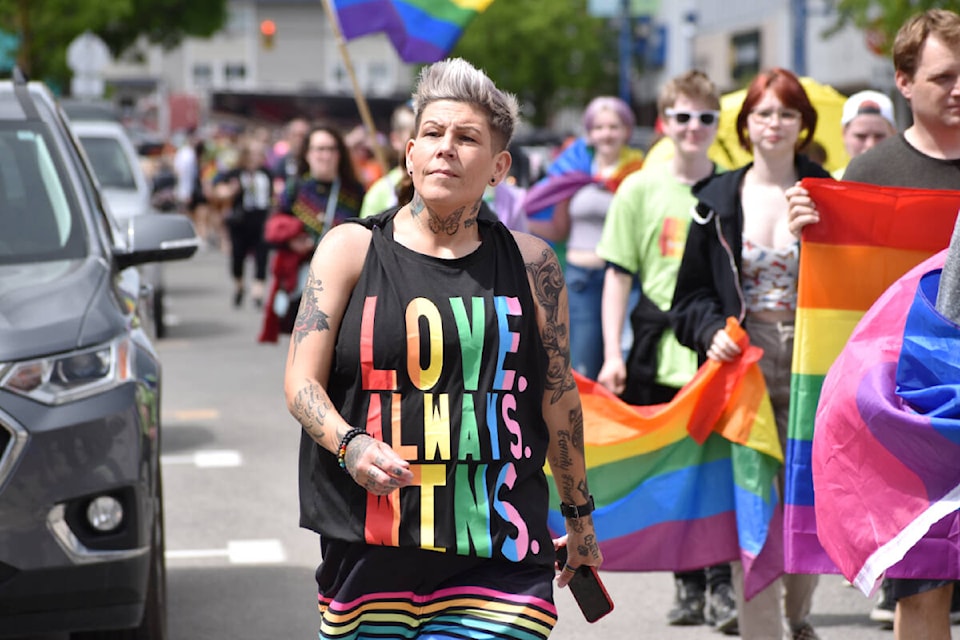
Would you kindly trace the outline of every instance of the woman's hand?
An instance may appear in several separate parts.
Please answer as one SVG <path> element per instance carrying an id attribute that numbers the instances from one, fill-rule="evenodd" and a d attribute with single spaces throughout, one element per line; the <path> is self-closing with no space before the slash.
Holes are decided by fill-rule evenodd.
<path id="1" fill-rule="evenodd" d="M 349 442 L 344 458 L 345 468 L 352 478 L 367 491 L 376 495 L 386 495 L 397 489 L 411 484 L 414 477 L 408 461 L 402 458 L 386 444 L 367 435 L 359 435 Z"/>
<path id="2" fill-rule="evenodd" d="M 554 540 L 554 547 L 567 546 L 567 558 L 566 567 L 557 567 L 560 571 L 556 583 L 559 588 L 566 587 L 578 567 L 582 565 L 588 565 L 599 568 L 603 562 L 603 558 L 594 529 L 593 521 L 591 515 L 575 519 L 565 519 L 567 535 Z"/>
<path id="3" fill-rule="evenodd" d="M 729 362 L 734 360 L 741 355 L 741 349 L 738 344 L 734 341 L 724 329 L 720 329 L 714 335 L 712 339 L 711 344 L 705 355 L 712 360 L 723 362 Z"/>
<path id="4" fill-rule="evenodd" d="M 800 238 L 802 230 L 806 225 L 818 222 L 820 218 L 819 212 L 814 202 L 810 197 L 808 191 L 797 183 L 785 191 L 789 206 L 788 213 L 788 228 L 795 237 Z"/>

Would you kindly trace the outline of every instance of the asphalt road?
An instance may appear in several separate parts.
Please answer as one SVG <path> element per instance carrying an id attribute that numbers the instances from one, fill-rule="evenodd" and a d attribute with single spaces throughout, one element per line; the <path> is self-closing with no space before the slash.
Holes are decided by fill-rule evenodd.
<path id="1" fill-rule="evenodd" d="M 273 346 L 256 343 L 261 314 L 248 303 L 235 310 L 225 254 L 209 249 L 188 261 L 167 265 L 169 337 L 157 343 L 163 362 L 163 460 L 167 545 L 170 640 L 288 640 L 316 638 L 318 619 L 313 571 L 320 558 L 317 536 L 298 527 L 296 467 L 299 427 L 286 411 L 281 388 L 287 340 Z M 559 590 L 556 597 L 561 619 L 551 638 L 566 640 L 594 637 L 608 640 L 649 638 L 666 639 L 702 639 L 722 637 L 709 627 L 669 628 L 664 619 L 674 597 L 671 574 L 604 572 L 600 573 L 616 604 L 614 612 L 594 625 L 585 623 L 568 592 Z M 817 591 L 811 621 L 823 640 L 892 640 L 892 635 L 867 619 L 872 603 L 836 576 L 824 576 Z"/>

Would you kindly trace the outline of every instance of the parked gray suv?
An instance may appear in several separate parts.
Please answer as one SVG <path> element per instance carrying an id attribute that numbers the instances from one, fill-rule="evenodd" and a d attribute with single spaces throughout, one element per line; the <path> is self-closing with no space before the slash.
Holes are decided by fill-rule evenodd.
<path id="1" fill-rule="evenodd" d="M 0 638 L 69 632 L 72 638 L 166 640 L 166 605 L 160 443 L 161 365 L 145 329 L 141 309 L 150 288 L 142 286 L 137 266 L 148 262 L 189 258 L 200 245 L 189 219 L 177 214 L 141 215 L 117 223 L 105 207 L 84 155 L 52 95 L 40 83 L 28 82 L 15 72 L 15 81 L 0 81 L 0 442 Z"/>

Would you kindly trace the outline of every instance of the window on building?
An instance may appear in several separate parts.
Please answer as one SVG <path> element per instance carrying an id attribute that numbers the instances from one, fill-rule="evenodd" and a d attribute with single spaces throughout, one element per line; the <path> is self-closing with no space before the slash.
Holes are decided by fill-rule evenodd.
<path id="1" fill-rule="evenodd" d="M 226 63 L 224 66 L 224 80 L 227 86 L 237 86 L 244 85 L 246 81 L 246 67 L 244 63 Z"/>
<path id="2" fill-rule="evenodd" d="M 197 87 L 210 87 L 213 83 L 213 71 L 211 65 L 208 63 L 195 63 L 193 67 L 192 75 L 193 79 L 193 84 Z"/>
<path id="3" fill-rule="evenodd" d="M 386 95 L 391 93 L 392 89 L 390 81 L 390 71 L 388 65 L 384 62 L 372 62 L 368 67 L 369 88 L 373 94 Z"/>
<path id="4" fill-rule="evenodd" d="M 346 68 L 341 64 L 337 64 L 333 69 L 332 74 L 333 78 L 332 82 L 332 86 L 336 89 L 343 91 L 350 91 L 351 85 Z"/>
<path id="5" fill-rule="evenodd" d="M 761 38 L 759 30 L 734 34 L 731 39 L 732 55 L 731 75 L 733 79 L 740 83 L 745 82 L 757 74 L 761 67 Z"/>

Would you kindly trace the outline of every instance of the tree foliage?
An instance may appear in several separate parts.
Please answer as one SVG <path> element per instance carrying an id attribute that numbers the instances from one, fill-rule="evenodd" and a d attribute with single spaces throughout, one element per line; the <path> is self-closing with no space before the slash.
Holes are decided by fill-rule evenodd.
<path id="1" fill-rule="evenodd" d="M 897 31 L 911 16 L 929 9 L 938 8 L 951 10 L 960 13 L 960 0 L 827 0 L 837 14 L 837 21 L 828 33 L 833 33 L 850 24 L 877 36 L 876 41 L 879 48 L 883 53 L 889 54 Z"/>
<path id="2" fill-rule="evenodd" d="M 586 0 L 543 1 L 539 0 L 500 0 L 494 2 L 470 24 L 451 55 L 462 57 L 486 71 L 498 86 L 517 95 L 524 105 L 524 117 L 535 125 L 544 126 L 559 108 L 570 105 L 581 106 L 597 94 L 617 94 L 618 69 L 617 33 L 609 21 L 588 15 Z"/>
<path id="3" fill-rule="evenodd" d="M 71 75 L 66 62 L 66 49 L 74 38 L 88 30 L 101 37 L 115 56 L 127 50 L 142 36 L 167 48 L 175 47 L 186 36 L 207 37 L 219 30 L 226 21 L 226 0 L 0 0 L 0 30 L 19 35 L 20 44 L 17 56 L 18 65 L 32 77 L 44 80 L 56 86 L 66 86 Z"/>

